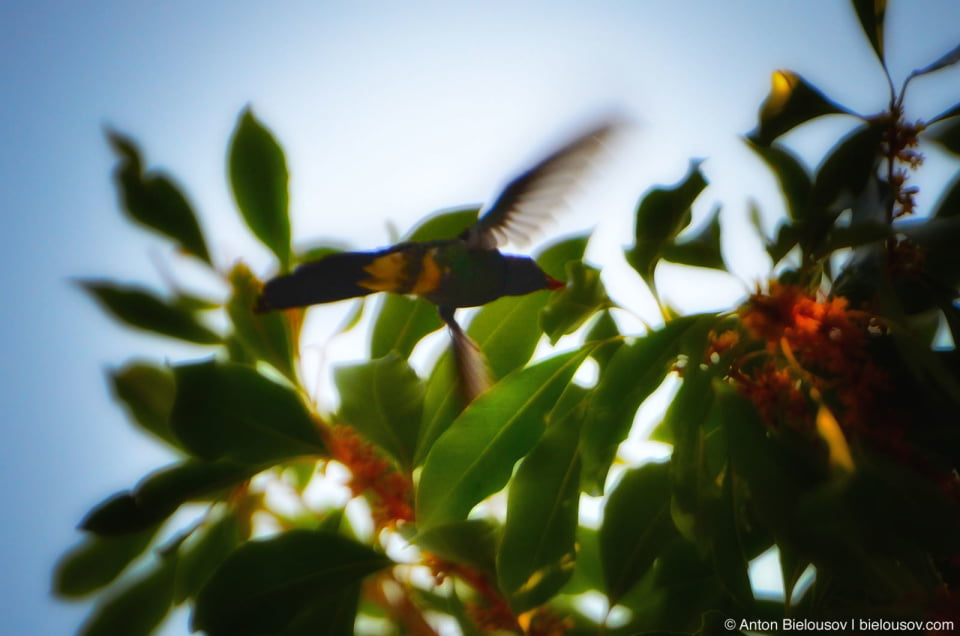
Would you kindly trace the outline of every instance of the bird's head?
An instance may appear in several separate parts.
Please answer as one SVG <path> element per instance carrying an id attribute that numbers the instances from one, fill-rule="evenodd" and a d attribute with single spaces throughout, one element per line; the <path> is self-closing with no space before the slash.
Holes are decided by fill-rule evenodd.
<path id="1" fill-rule="evenodd" d="M 505 256 L 506 270 L 504 295 L 523 295 L 545 289 L 553 290 L 563 288 L 566 284 L 546 274 L 532 258 L 519 256 Z"/>

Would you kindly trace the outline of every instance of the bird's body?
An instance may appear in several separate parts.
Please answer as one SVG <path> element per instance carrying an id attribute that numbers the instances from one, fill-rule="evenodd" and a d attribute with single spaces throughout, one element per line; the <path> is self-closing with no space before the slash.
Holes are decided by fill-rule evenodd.
<path id="1" fill-rule="evenodd" d="M 292 273 L 276 277 L 266 283 L 255 310 L 259 312 L 325 303 L 382 292 L 420 296 L 437 305 L 440 316 L 451 330 L 460 375 L 469 400 L 480 391 L 476 366 L 476 347 L 462 331 L 454 318 L 456 308 L 483 305 L 503 296 L 528 294 L 538 290 L 563 288 L 564 283 L 551 278 L 529 257 L 503 254 L 497 247 L 508 240 L 521 241 L 545 219 L 552 215 L 586 172 L 590 162 L 616 126 L 611 122 L 605 122 L 576 138 L 510 182 L 476 222 L 458 237 L 427 242 L 405 242 L 376 251 L 336 253 L 298 267 Z"/>

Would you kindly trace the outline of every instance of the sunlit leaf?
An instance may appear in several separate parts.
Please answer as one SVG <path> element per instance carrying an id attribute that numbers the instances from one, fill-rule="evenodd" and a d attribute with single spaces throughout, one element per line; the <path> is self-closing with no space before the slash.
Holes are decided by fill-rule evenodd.
<path id="1" fill-rule="evenodd" d="M 199 457 L 210 460 L 225 458 L 248 464 L 263 464 L 303 455 L 315 455 L 323 452 L 325 447 L 317 425 L 298 394 L 291 388 L 268 379 L 250 367 L 232 362 L 205 361 L 174 366 L 177 389 L 171 417 L 172 429 L 184 446 Z"/>
<path id="2" fill-rule="evenodd" d="M 169 368 L 157 366 L 148 363 L 129 362 L 123 367 L 109 373 L 115 398 L 123 402 L 133 420 L 139 427 L 175 448 L 180 448 L 180 444 L 171 430 L 169 421 L 175 392 L 175 386 L 173 376 Z"/>
<path id="3" fill-rule="evenodd" d="M 499 538 L 499 528 L 488 520 L 481 519 L 463 520 L 431 527 L 419 534 L 414 539 L 420 547 L 447 561 L 467 566 L 489 577 L 491 581 L 496 580 L 496 557 Z"/>
<path id="4" fill-rule="evenodd" d="M 395 352 L 405 358 L 409 356 L 418 342 L 424 337 L 440 328 L 443 324 L 439 317 L 436 306 L 423 298 L 415 298 L 393 294 L 385 294 L 374 325 L 371 341 L 371 358 L 380 358 L 391 352 Z"/>
<path id="5" fill-rule="evenodd" d="M 313 613 L 318 604 L 326 604 L 341 597 L 345 589 L 351 588 L 366 576 L 391 565 L 390 559 L 366 546 L 331 532 L 295 529 L 268 539 L 248 542 L 233 552 L 213 574 L 197 596 L 192 626 L 214 636 L 233 634 L 268 634 L 283 633 L 291 626 L 305 627 L 305 623 L 313 627 L 315 633 L 326 633 L 318 623 L 322 619 Z M 327 621 L 334 620 L 336 616 L 325 616 Z"/>
<path id="6" fill-rule="evenodd" d="M 760 109 L 758 127 L 748 135 L 758 145 L 769 145 L 778 137 L 800 124 L 823 115 L 839 113 L 853 114 L 848 110 L 825 97 L 822 92 L 797 74 L 786 70 L 779 70 L 773 73 L 771 90 Z"/>
<path id="7" fill-rule="evenodd" d="M 550 292 L 543 291 L 523 296 L 501 298 L 480 308 L 471 321 L 467 333 L 485 355 L 493 378 L 498 379 L 523 366 L 532 356 L 541 334 L 537 316 L 550 296 Z M 424 405 L 424 419 L 415 462 L 420 465 L 438 437 L 443 433 L 464 407 L 457 385 L 456 374 L 449 352 L 445 352 L 435 365 L 427 382 Z"/>
<path id="8" fill-rule="evenodd" d="M 137 574 L 132 580 L 118 582 L 119 589 L 111 589 L 106 597 L 96 605 L 91 615 L 79 629 L 78 634 L 82 636 L 115 636 L 119 634 L 134 636 L 148 636 L 164 619 L 172 606 L 173 596 L 173 585 L 177 562 L 174 556 L 168 555 L 159 558 L 146 570 Z"/>
<path id="9" fill-rule="evenodd" d="M 647 571 L 665 546 L 676 534 L 670 515 L 670 502 L 671 494 L 669 465 L 651 463 L 625 473 L 606 502 L 603 519 L 599 534 L 601 556 L 607 595 L 612 604 L 628 592 Z"/>
<path id="10" fill-rule="evenodd" d="M 184 196 L 173 182 L 165 174 L 155 171 L 145 172 L 139 149 L 131 139 L 117 132 L 107 130 L 108 141 L 121 159 L 114 173 L 122 207 L 133 220 L 176 241 L 185 252 L 193 254 L 210 265 L 211 259 L 194 211 Z"/>
<path id="11" fill-rule="evenodd" d="M 284 153 L 272 134 L 253 114 L 249 108 L 245 108 L 239 118 L 231 139 L 228 155 L 228 169 L 232 191 L 238 207 L 246 223 L 256 237 L 262 241 L 279 259 L 281 272 L 288 272 L 291 260 L 291 235 L 288 211 L 288 173 Z"/>
<path id="12" fill-rule="evenodd" d="M 283 312 L 254 313 L 253 309 L 260 293 L 262 286 L 246 265 L 238 262 L 227 276 L 233 292 L 227 307 L 227 312 L 234 326 L 235 336 L 240 342 L 256 359 L 266 361 L 290 380 L 296 383 L 295 358 L 295 335 L 292 331 L 290 322 Z"/>
<path id="13" fill-rule="evenodd" d="M 367 362 L 338 368 L 335 372 L 335 380 L 341 399 L 339 415 L 343 422 L 355 428 L 367 439 L 378 445 L 407 469 L 411 469 L 422 417 L 423 403 L 423 383 L 404 358 L 390 354 L 384 357 Z"/>
<path id="14" fill-rule="evenodd" d="M 497 570 L 500 586 L 515 611 L 519 613 L 545 603 L 565 584 L 572 574 L 576 560 L 575 540 L 578 523 L 580 462 L 578 450 L 580 427 L 583 421 L 586 391 L 572 385 L 564 398 L 571 406 L 550 417 L 552 421 L 540 441 L 522 462 L 510 485 L 506 522 L 497 557 Z"/>
<path id="15" fill-rule="evenodd" d="M 550 338 L 551 344 L 555 344 L 560 337 L 574 332 L 598 311 L 612 305 L 601 281 L 599 270 L 577 261 L 567 263 L 566 287 L 551 294 L 549 300 L 540 315 L 540 323 L 544 333 Z"/>
<path id="16" fill-rule="evenodd" d="M 78 280 L 79 285 L 99 303 L 104 310 L 120 321 L 129 326 L 174 338 L 198 344 L 217 344 L 221 341 L 220 336 L 197 321 L 195 314 L 177 307 L 142 287 L 122 285 L 106 280 Z"/>
<path id="17" fill-rule="evenodd" d="M 476 503 L 503 487 L 509 479 L 514 463 L 534 446 L 544 430 L 545 418 L 587 354 L 587 348 L 552 357 L 530 367 L 512 373 L 473 402 L 438 439 L 427 456 L 420 478 L 417 501 L 417 519 L 420 526 L 425 528 L 465 518 Z"/>
<path id="18" fill-rule="evenodd" d="M 887 0 L 851 0 L 861 26 L 870 43 L 882 65 L 886 68 L 884 49 L 884 20 Z"/>
<path id="19" fill-rule="evenodd" d="M 548 245 L 539 251 L 534 257 L 538 264 L 548 275 L 561 280 L 565 278 L 567 270 L 567 264 L 572 261 L 582 261 L 589 239 L 589 235 L 577 235 Z"/>
<path id="20" fill-rule="evenodd" d="M 69 550 L 57 561 L 53 576 L 53 592 L 58 595 L 70 598 L 85 596 L 109 584 L 121 574 L 132 561 L 142 554 L 150 544 L 160 526 L 154 525 L 139 532 L 113 536 L 100 536 L 89 534 L 78 544 Z"/>
<path id="21" fill-rule="evenodd" d="M 421 221 L 404 239 L 411 241 L 427 241 L 456 238 L 476 221 L 479 211 L 479 207 L 468 207 L 442 210 Z"/>
<path id="22" fill-rule="evenodd" d="M 699 168 L 700 161 L 693 161 L 686 176 L 675 186 L 654 188 L 642 198 L 636 210 L 635 229 L 635 243 L 627 252 L 626 256 L 629 263 L 652 289 L 654 270 L 663 250 L 690 222 L 692 204 L 706 186 L 707 182 Z"/>
<path id="23" fill-rule="evenodd" d="M 613 356 L 595 388 L 589 406 L 583 432 L 583 489 L 594 496 L 602 493 L 607 473 L 620 443 L 627 437 L 637 410 L 643 402 L 663 381 L 676 359 L 683 341 L 703 317 L 698 315 L 677 319 L 633 342 L 623 344 Z"/>
<path id="24" fill-rule="evenodd" d="M 663 252 L 663 259 L 672 262 L 690 266 L 726 270 L 721 248 L 721 230 L 719 220 L 720 208 L 718 205 L 714 210 L 709 219 L 696 234 L 680 242 L 667 245 Z"/>

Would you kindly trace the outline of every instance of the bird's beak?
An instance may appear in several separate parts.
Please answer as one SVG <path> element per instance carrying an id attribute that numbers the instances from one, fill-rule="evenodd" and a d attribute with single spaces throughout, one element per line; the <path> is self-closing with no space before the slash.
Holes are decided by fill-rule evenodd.
<path id="1" fill-rule="evenodd" d="M 546 277 L 546 289 L 553 290 L 560 289 L 566 287 L 566 283 L 562 281 L 556 279 L 548 275 Z"/>

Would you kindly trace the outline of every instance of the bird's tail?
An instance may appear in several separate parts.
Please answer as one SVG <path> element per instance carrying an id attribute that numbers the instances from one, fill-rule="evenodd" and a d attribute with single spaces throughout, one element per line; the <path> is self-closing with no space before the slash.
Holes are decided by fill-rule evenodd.
<path id="1" fill-rule="evenodd" d="M 301 265 L 290 274 L 284 275 L 271 279 L 266 283 L 255 307 L 256 313 L 331 302 L 370 294 L 373 290 L 360 285 L 360 281 L 369 278 L 369 274 L 364 268 L 372 263 L 380 254 L 375 252 L 343 252 L 327 256 L 319 260 Z"/>

